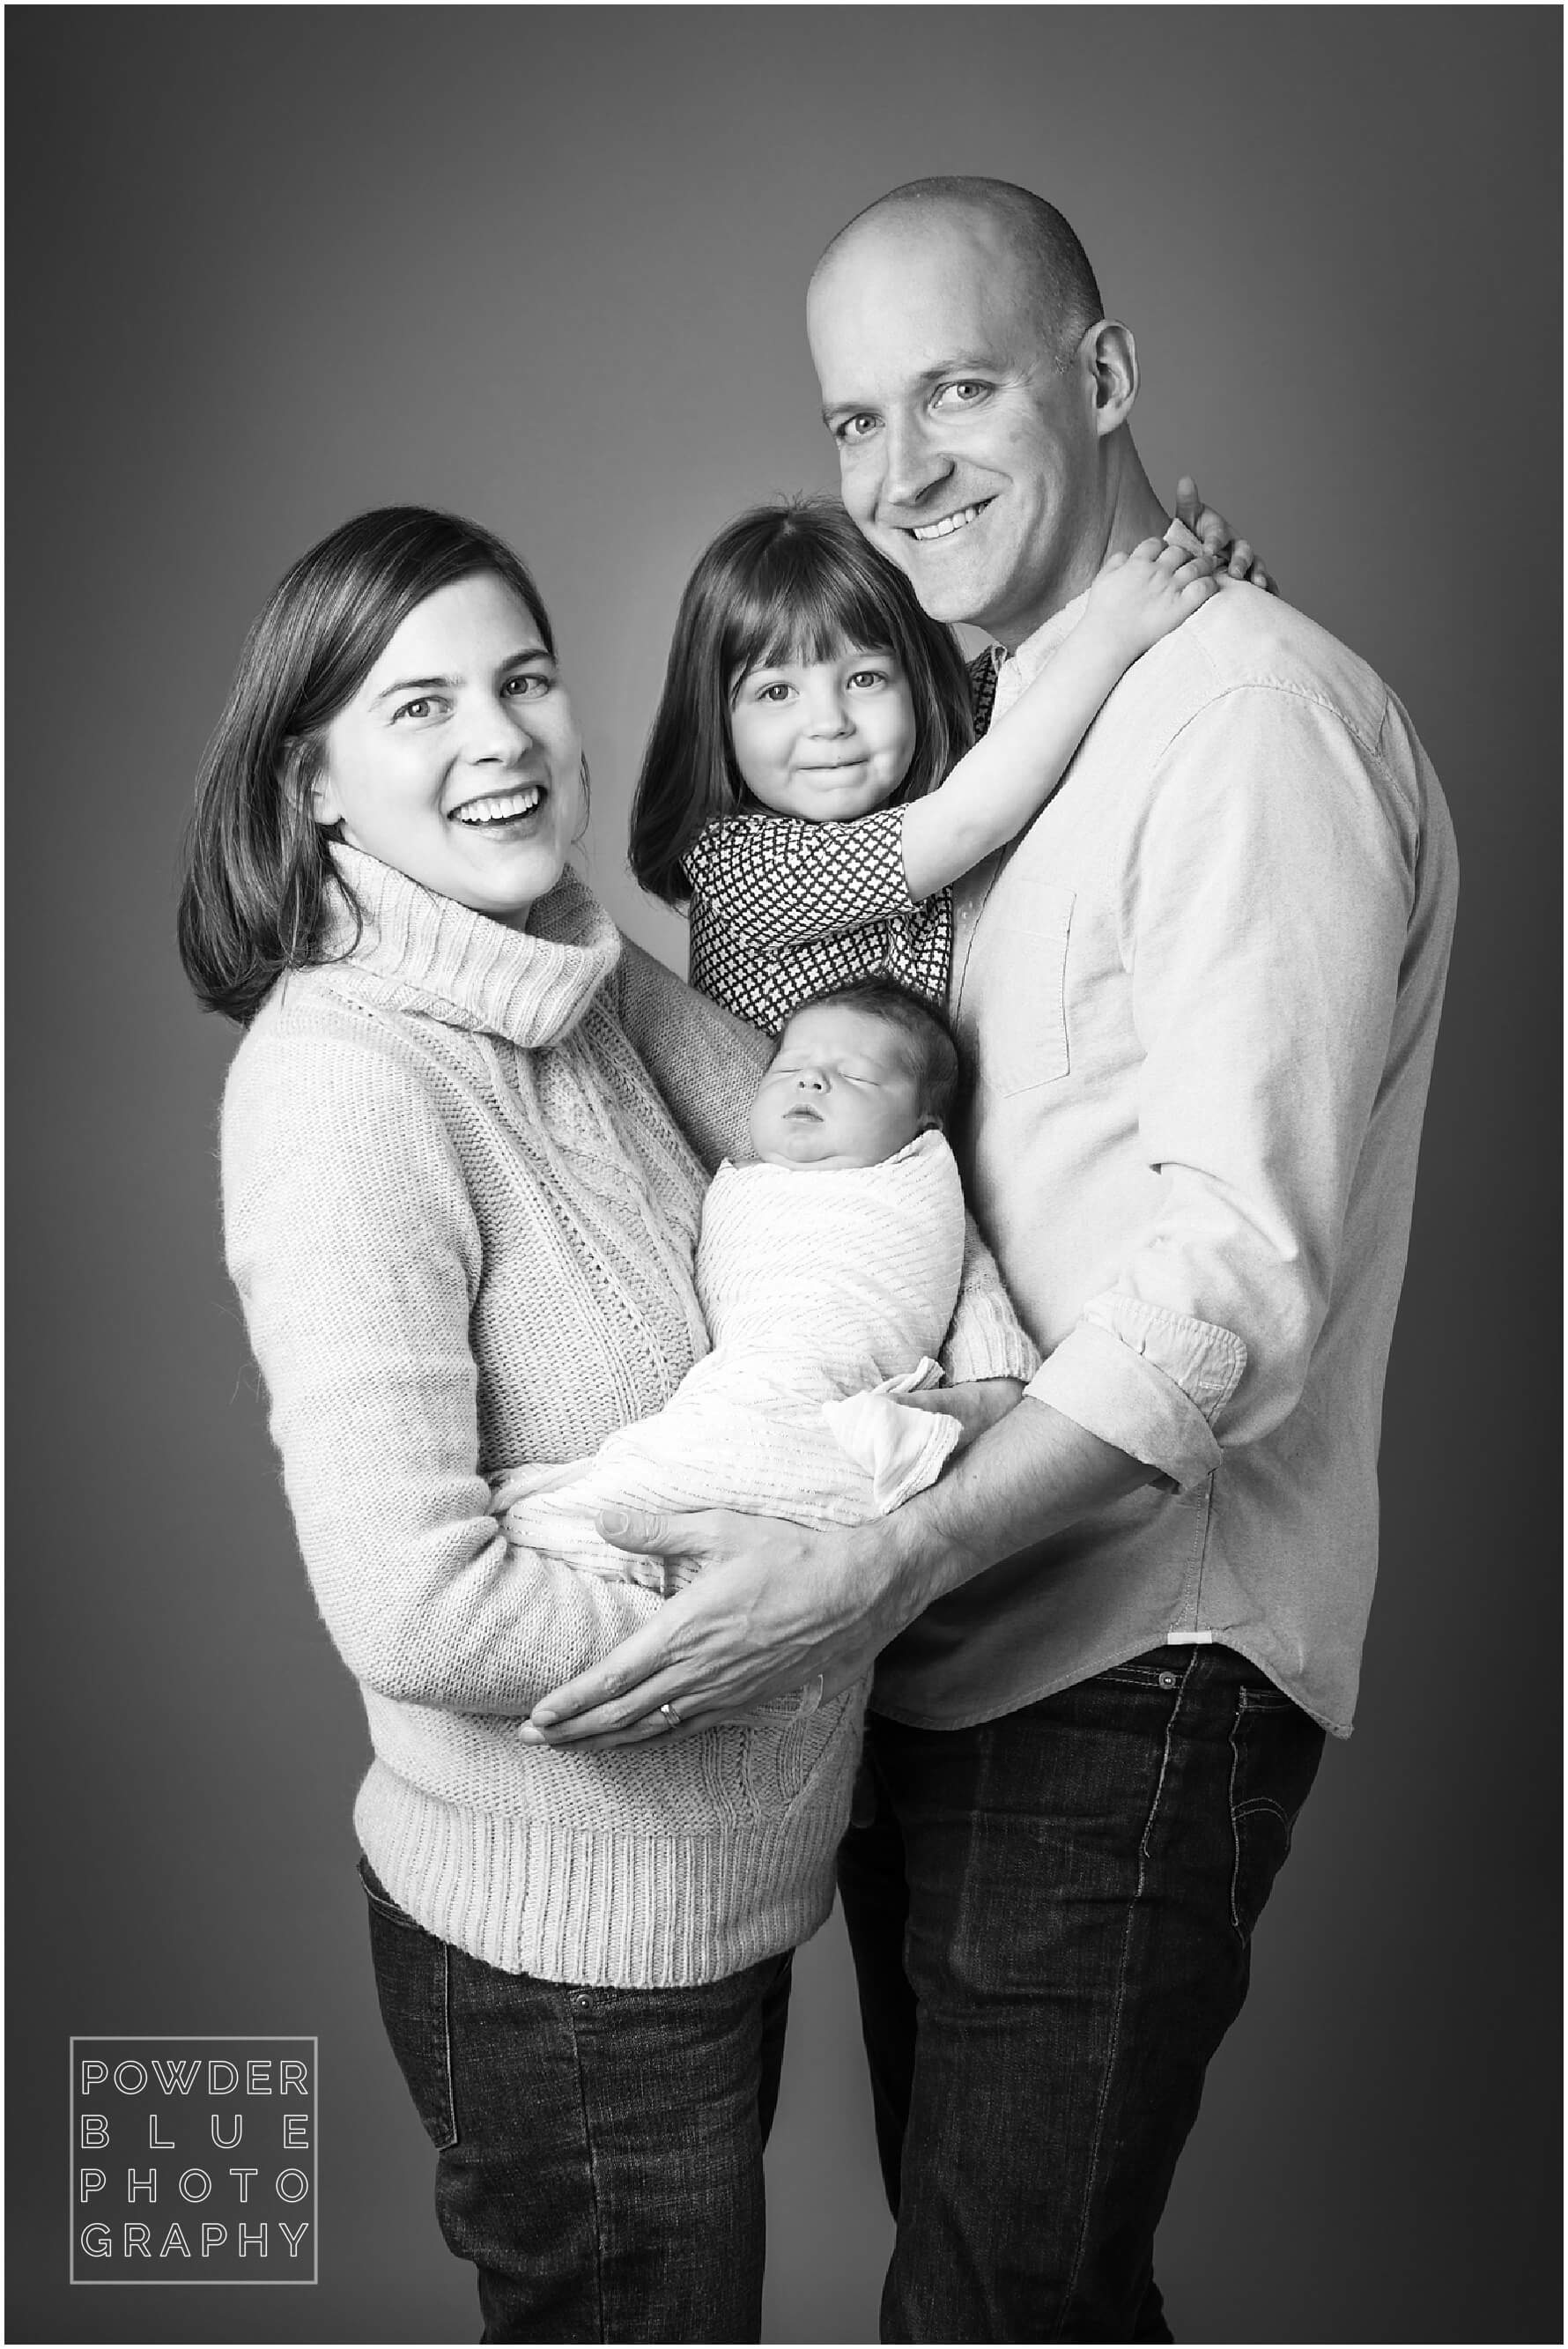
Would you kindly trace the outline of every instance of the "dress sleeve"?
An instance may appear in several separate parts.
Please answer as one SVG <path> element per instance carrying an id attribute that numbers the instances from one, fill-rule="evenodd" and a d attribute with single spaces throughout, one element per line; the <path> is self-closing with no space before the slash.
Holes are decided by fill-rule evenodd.
<path id="1" fill-rule="evenodd" d="M 759 949 L 779 949 L 847 932 L 913 908 L 903 864 L 903 811 L 895 806 L 851 821 L 818 823 L 764 814 L 725 819 L 707 826 L 686 854 L 686 872 L 693 888 L 731 933 Z"/>
<path id="2" fill-rule="evenodd" d="M 494 1517 L 478 1455 L 478 1372 L 469 1332 L 480 1275 L 480 1238 L 451 1143 L 428 1095 L 398 1061 L 346 1041 L 251 1037 L 236 1061 L 225 1100 L 222 1154 L 227 1255 L 265 1385 L 289 1502 L 316 1601 L 342 1658 L 358 1680 L 387 1697 L 445 1710 L 516 1717 L 647 1620 L 662 1601 L 641 1587 L 585 1577 L 551 1555 L 509 1544 Z"/>
<path id="3" fill-rule="evenodd" d="M 748 1116 L 759 1078 L 773 1056 L 774 1043 L 752 1026 L 690 987 L 635 943 L 626 939 L 617 976 L 619 1013 L 623 1029 L 645 1065 L 670 1112 L 701 1164 L 711 1174 L 723 1158 L 749 1154 Z"/>
<path id="4" fill-rule="evenodd" d="M 958 1299 L 941 1354 L 941 1365 L 951 1384 L 1005 1377 L 1027 1382 L 1040 1367 L 1040 1353 L 1020 1322 L 995 1262 L 971 1217 L 966 1216 L 965 1250 Z"/>

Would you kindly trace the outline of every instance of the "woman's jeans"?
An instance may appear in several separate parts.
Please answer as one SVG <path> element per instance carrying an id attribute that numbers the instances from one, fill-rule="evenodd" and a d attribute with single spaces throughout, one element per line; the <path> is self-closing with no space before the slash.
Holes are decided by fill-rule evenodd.
<path id="1" fill-rule="evenodd" d="M 840 1880 L 858 1973 L 883 2174 L 899 2230 L 882 2307 L 884 2341 L 1169 2341 L 1153 2274 L 1153 2238 L 1179 2155 L 1198 2111 L 1205 2067 L 1245 1997 L 1251 1939 L 1323 1751 L 1323 1731 L 1242 1658 L 1219 1647 L 1161 1648 L 1056 1696 L 969 1730 L 927 1732 L 872 1716 L 855 1819 L 841 1852 Z"/>
<path id="2" fill-rule="evenodd" d="M 449 2249 L 476 2264 L 486 2342 L 747 2342 L 758 2338 L 764 2250 L 763 2150 L 778 2093 L 790 1980 L 789 1952 L 710 1985 L 649 1991 L 570 1985 L 499 1971 L 430 1935 L 400 1910 L 362 1861 L 380 2008 L 394 2050 L 438 2154 L 437 2213 Z"/>

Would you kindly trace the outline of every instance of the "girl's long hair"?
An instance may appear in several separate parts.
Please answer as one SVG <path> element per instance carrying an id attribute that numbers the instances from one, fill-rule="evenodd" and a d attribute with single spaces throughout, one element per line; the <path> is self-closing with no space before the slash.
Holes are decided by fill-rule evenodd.
<path id="1" fill-rule="evenodd" d="M 734 692 L 747 673 L 773 662 L 833 660 L 849 647 L 889 652 L 898 660 L 910 687 L 916 722 L 916 749 L 898 800 L 915 798 L 939 784 L 973 740 L 966 669 L 954 636 L 923 611 L 905 575 L 866 542 L 838 502 L 816 497 L 748 511 L 721 532 L 697 562 L 679 607 L 664 688 L 633 800 L 629 861 L 641 886 L 674 906 L 685 904 L 690 893 L 683 867 L 686 851 L 708 822 L 754 807 L 732 755 L 729 717 Z"/>
<path id="2" fill-rule="evenodd" d="M 327 916 L 349 895 L 332 867 L 324 830 L 313 818 L 310 791 L 319 772 L 325 728 L 354 697 L 399 625 L 418 605 L 443 587 L 478 573 L 495 573 L 517 595 L 553 657 L 553 635 L 532 578 L 515 554 L 490 533 L 457 516 L 401 505 L 367 512 L 346 522 L 300 558 L 283 577 L 247 636 L 230 697 L 200 767 L 195 810 L 187 834 L 178 921 L 179 947 L 187 974 L 202 1005 L 247 1025 L 281 974 L 320 959 Z"/>

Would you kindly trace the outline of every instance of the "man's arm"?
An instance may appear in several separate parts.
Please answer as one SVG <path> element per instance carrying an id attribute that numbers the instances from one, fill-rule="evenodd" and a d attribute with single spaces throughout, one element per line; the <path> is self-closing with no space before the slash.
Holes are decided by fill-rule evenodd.
<path id="1" fill-rule="evenodd" d="M 700 1728 L 821 1674 L 828 1697 L 869 1672 L 877 1652 L 933 1601 L 1016 1551 L 1149 1481 L 1150 1467 L 1102 1442 L 1049 1406 L 1027 1399 L 974 1444 L 941 1482 L 890 1516 L 844 1532 L 823 1533 L 728 1512 L 707 1512 L 668 1520 L 639 1516 L 600 1519 L 601 1530 L 621 1547 L 700 1562 L 705 1571 L 602 1664 L 578 1676 L 534 1709 L 531 1728 L 560 1743 L 670 1733 L 659 1706 L 670 1703 L 689 1728 Z"/>
<path id="2" fill-rule="evenodd" d="M 748 1645 L 765 1670 L 770 1639 L 790 1671 L 842 1674 L 858 1598 L 866 1661 L 924 1605 L 995 1561 L 1158 1474 L 1183 1488 L 1203 1480 L 1231 1446 L 1265 1436 L 1296 1405 L 1333 1285 L 1350 1188 L 1385 1068 L 1412 897 L 1418 830 L 1408 792 L 1384 768 L 1377 730 L 1357 732 L 1326 698 L 1274 679 L 1224 693 L 1185 727 L 1162 761 L 1127 884 L 1125 955 L 1140 1043 L 1139 1132 L 1155 1188 L 1147 1226 L 1132 1234 L 1113 1285 L 1096 1298 L 1032 1382 L 1028 1401 L 901 1520 L 864 1528 L 833 1547 L 769 1528 L 761 1543 L 712 1525 L 672 1546 L 707 1558 L 769 1557 L 805 1595 L 758 1591 L 728 1565 L 709 1597 L 713 1621 L 676 1620 L 543 1702 L 543 1719 L 631 1688 L 624 1660 L 668 1674 L 652 1703 L 752 1684 L 736 1665 Z M 807 1636 L 809 1604 L 821 1638 Z"/>

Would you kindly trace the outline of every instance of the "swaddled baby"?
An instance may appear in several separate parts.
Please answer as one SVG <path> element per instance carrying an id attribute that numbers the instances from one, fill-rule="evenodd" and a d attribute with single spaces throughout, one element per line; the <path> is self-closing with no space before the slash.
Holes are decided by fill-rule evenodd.
<path id="1" fill-rule="evenodd" d="M 750 1111 L 753 1163 L 721 1164 L 704 1202 L 695 1278 L 712 1344 L 662 1411 L 611 1437 L 590 1462 L 511 1471 L 494 1484 L 494 1506 L 512 1540 L 552 1551 L 586 1570 L 673 1588 L 679 1570 L 614 1549 L 594 1531 L 594 1513 L 608 1506 L 674 1511 L 721 1506 L 814 1525 L 855 1523 L 893 1506 L 934 1480 L 962 1434 L 955 1417 L 902 1405 L 896 1398 L 940 1379 L 935 1358 L 955 1308 L 965 1252 L 965 1217 L 960 1174 L 941 1128 L 957 1087 L 957 1051 L 944 1023 L 918 998 L 890 982 L 872 980 L 810 1000 L 789 1019 Z"/>

